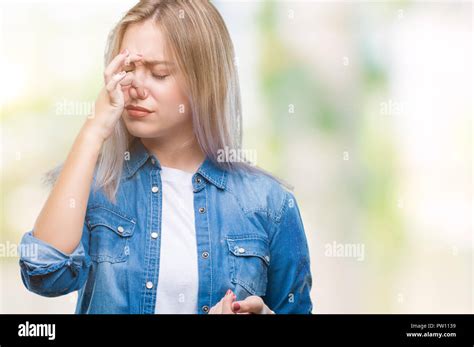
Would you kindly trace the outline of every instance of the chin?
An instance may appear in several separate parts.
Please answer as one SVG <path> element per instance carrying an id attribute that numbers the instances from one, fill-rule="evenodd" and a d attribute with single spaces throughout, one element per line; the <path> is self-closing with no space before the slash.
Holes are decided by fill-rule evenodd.
<path id="1" fill-rule="evenodd" d="M 140 122 L 125 122 L 125 125 L 128 131 L 132 136 L 142 138 L 153 138 L 158 137 L 163 134 L 163 130 L 156 126 L 150 126 L 150 124 L 148 124 Z"/>
<path id="2" fill-rule="evenodd" d="M 185 122 L 172 122 L 165 120 L 154 120 L 150 119 L 146 121 L 139 121 L 128 119 L 125 117 L 123 118 L 125 126 L 130 134 L 135 137 L 142 138 L 155 138 L 166 137 L 172 134 L 178 134 L 184 129 L 188 127 L 188 124 Z"/>

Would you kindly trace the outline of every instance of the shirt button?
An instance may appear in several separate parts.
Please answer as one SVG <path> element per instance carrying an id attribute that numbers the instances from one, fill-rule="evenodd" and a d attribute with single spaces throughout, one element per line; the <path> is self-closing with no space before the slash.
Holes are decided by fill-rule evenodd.
<path id="1" fill-rule="evenodd" d="M 200 207 L 199 210 L 199 211 L 201 214 L 205 213 L 206 209 L 204 207 Z"/>
<path id="2" fill-rule="evenodd" d="M 245 253 L 245 249 L 244 248 L 240 248 L 239 247 L 238 252 L 242 254 L 243 253 Z"/>
<path id="3" fill-rule="evenodd" d="M 119 233 L 123 233 L 124 232 L 124 228 L 122 226 L 118 226 L 118 228 L 117 229 Z"/>
<path id="4" fill-rule="evenodd" d="M 152 158 L 151 161 L 151 162 L 154 166 L 156 162 L 154 158 Z"/>
<path id="5" fill-rule="evenodd" d="M 152 232 L 151 235 L 152 238 L 155 239 L 158 237 L 158 233 L 156 232 Z"/>
<path id="6" fill-rule="evenodd" d="M 205 305 L 202 307 L 202 311 L 206 313 L 209 311 L 209 306 Z"/>
<path id="7" fill-rule="evenodd" d="M 149 280 L 146 284 L 146 288 L 151 289 L 153 288 L 153 283 L 150 281 Z"/>
<path id="8" fill-rule="evenodd" d="M 206 251 L 202 253 L 202 257 L 205 259 L 207 259 L 209 257 L 209 253 Z"/>
<path id="9" fill-rule="evenodd" d="M 155 193 L 157 193 L 159 191 L 159 187 L 155 186 L 152 187 L 152 192 Z"/>
<path id="10" fill-rule="evenodd" d="M 201 183 L 201 178 L 199 177 L 197 177 L 196 180 L 197 183 Z"/>
<path id="11" fill-rule="evenodd" d="M 269 262 L 270 262 L 270 257 L 269 256 L 265 256 L 266 261 Z"/>

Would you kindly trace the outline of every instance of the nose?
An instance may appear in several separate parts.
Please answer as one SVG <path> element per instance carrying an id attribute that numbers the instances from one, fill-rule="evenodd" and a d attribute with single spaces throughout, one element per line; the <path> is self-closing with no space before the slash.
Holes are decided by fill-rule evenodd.
<path id="1" fill-rule="evenodd" d="M 129 94 L 132 99 L 145 99 L 148 95 L 148 90 L 140 83 L 135 80 L 133 80 L 130 88 L 129 89 Z"/>

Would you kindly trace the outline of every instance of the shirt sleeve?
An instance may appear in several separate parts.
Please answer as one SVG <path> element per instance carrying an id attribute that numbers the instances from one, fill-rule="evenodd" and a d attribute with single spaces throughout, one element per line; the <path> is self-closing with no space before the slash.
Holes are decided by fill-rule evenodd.
<path id="1" fill-rule="evenodd" d="M 48 297 L 54 297 L 64 295 L 79 289 L 83 286 L 87 278 L 91 262 L 88 252 L 89 234 L 89 230 L 86 223 L 84 223 L 82 238 L 77 248 L 70 254 L 65 254 L 51 245 L 33 236 L 33 231 L 27 232 L 22 238 L 19 249 L 20 255 L 20 264 L 22 280 L 27 289 L 37 294 Z"/>
<path id="2" fill-rule="evenodd" d="M 312 281 L 309 252 L 307 241 L 303 225 L 298 206 L 295 199 L 291 193 L 287 193 L 282 211 L 282 216 L 270 241 L 270 265 L 268 275 L 267 293 L 264 300 L 269 307 L 277 314 L 311 314 L 313 308 L 310 296 Z"/>

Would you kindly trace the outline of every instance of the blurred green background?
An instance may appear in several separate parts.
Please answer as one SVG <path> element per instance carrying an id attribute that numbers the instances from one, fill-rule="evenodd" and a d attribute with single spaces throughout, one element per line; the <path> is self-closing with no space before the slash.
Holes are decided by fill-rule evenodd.
<path id="1" fill-rule="evenodd" d="M 292 184 L 302 213 L 311 253 L 315 313 L 462 313 L 473 312 L 473 281 L 472 120 L 473 110 L 472 3 L 391 1 L 387 2 L 353 2 L 213 1 L 226 21 L 235 45 L 243 100 L 244 147 L 257 153 L 257 164 Z M 49 191 L 41 179 L 46 171 L 63 161 L 101 86 L 104 48 L 108 32 L 135 1 L 74 1 L 1 2 L 0 63 L 2 67 L 1 113 L 2 151 L 0 265 L 0 313 L 52 313 L 73 312 L 77 293 L 50 300 L 30 293 L 21 284 L 16 248 L 23 233 L 31 229 Z"/>

